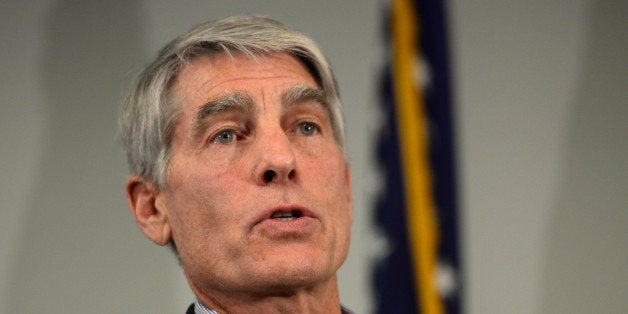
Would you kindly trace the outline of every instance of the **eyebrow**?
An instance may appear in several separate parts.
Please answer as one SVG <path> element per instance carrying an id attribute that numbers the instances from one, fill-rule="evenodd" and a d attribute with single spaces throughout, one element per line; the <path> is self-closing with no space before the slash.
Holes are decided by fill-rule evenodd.
<path id="1" fill-rule="evenodd" d="M 210 117 L 227 112 L 238 112 L 256 114 L 258 110 L 255 105 L 255 101 L 248 93 L 237 91 L 219 97 L 209 101 L 197 109 L 194 119 L 192 133 L 193 139 L 199 139 L 204 133 L 207 127 L 207 121 Z M 290 88 L 281 94 L 281 103 L 284 108 L 295 105 L 313 101 L 321 105 L 324 109 L 329 110 L 324 92 L 317 88 L 302 86 L 295 86 Z"/>
<path id="2" fill-rule="evenodd" d="M 193 131 L 193 137 L 197 138 L 203 134 L 206 128 L 207 120 L 211 117 L 222 113 L 231 112 L 256 113 L 257 111 L 255 107 L 253 98 L 245 92 L 234 92 L 222 96 L 216 99 L 209 101 L 200 107 L 198 109 L 194 118 Z"/>
<path id="3" fill-rule="evenodd" d="M 304 86 L 295 86 L 290 88 L 281 95 L 281 100 L 283 108 L 293 105 L 313 101 L 318 103 L 328 110 L 328 106 L 324 92 L 321 89 Z"/>

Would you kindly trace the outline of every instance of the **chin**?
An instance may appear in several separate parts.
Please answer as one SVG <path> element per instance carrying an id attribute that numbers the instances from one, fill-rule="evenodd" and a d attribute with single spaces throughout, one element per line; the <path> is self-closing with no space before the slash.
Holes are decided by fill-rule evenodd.
<path id="1" fill-rule="evenodd" d="M 258 292 L 265 295 L 288 296 L 296 293 L 301 290 L 305 290 L 325 284 L 330 280 L 332 276 L 321 276 L 321 274 L 300 272 L 298 273 L 287 273 L 275 274 L 279 276 L 268 277 L 261 281 L 258 286 Z"/>
<path id="2" fill-rule="evenodd" d="M 329 280 L 334 275 L 336 268 L 328 258 L 323 258 L 320 256 L 314 258 L 310 258 L 303 256 L 291 255 L 293 256 L 277 256 L 264 261 L 259 273 L 258 283 L 263 292 L 285 293 L 297 289 L 311 287 Z"/>

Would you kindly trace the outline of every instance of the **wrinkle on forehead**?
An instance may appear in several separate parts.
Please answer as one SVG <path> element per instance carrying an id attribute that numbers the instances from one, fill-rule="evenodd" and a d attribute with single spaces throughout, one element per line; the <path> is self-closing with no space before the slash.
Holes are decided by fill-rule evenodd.
<path id="1" fill-rule="evenodd" d="M 242 54 L 228 55 L 203 55 L 196 58 L 186 65 L 181 72 L 193 72 L 196 80 L 202 79 L 202 83 L 197 85 L 195 92 L 202 90 L 208 92 L 220 87 L 224 84 L 250 80 L 286 78 L 307 76 L 318 86 L 317 80 L 307 67 L 297 57 L 284 53 L 278 53 L 269 55 L 251 56 Z M 226 78 L 221 73 L 233 71 L 231 70 L 236 70 L 237 76 Z M 277 70 L 283 71 L 283 74 L 277 74 Z M 242 67 L 250 68 L 242 72 Z M 204 88 L 211 84 L 207 89 Z"/>

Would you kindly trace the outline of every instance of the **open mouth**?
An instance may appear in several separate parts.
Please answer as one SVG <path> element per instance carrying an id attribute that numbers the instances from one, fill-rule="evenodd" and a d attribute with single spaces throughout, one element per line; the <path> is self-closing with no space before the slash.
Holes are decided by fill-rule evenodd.
<path id="1" fill-rule="evenodd" d="M 272 219 L 276 219 L 284 221 L 289 221 L 294 220 L 302 216 L 301 212 L 297 210 L 293 210 L 289 211 L 281 211 L 275 212 L 269 217 Z"/>

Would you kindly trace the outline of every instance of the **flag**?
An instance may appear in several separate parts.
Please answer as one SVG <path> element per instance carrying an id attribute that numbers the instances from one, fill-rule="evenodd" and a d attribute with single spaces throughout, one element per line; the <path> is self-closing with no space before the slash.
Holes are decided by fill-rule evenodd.
<path id="1" fill-rule="evenodd" d="M 377 203 L 376 214 L 377 225 L 388 240 L 388 254 L 377 262 L 374 275 L 377 313 L 420 313 L 429 314 L 461 312 L 461 273 L 458 244 L 453 126 L 452 119 L 444 5 L 442 1 L 416 0 L 393 0 L 387 17 L 388 63 L 383 76 L 381 102 L 385 118 L 378 143 L 378 159 L 383 169 L 385 184 Z"/>

